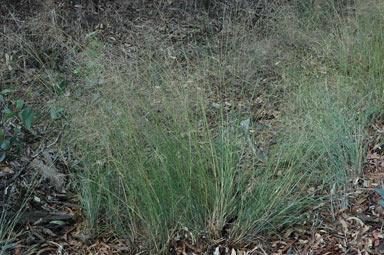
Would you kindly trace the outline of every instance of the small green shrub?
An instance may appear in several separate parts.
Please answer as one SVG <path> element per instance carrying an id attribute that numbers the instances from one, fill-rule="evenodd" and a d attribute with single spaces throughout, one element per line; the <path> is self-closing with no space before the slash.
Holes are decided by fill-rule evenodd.
<path id="1" fill-rule="evenodd" d="M 7 155 L 7 151 L 13 150 L 17 153 L 20 153 L 24 146 L 24 139 L 27 133 L 34 134 L 32 127 L 36 123 L 40 120 L 40 113 L 36 112 L 32 110 L 29 104 L 25 103 L 23 99 L 14 99 L 9 95 L 16 90 L 9 89 L 5 89 L 0 92 L 0 104 L 3 105 L 1 113 L 1 120 L 3 123 L 3 127 L 0 128 L 0 147 L 2 152 L 0 154 L 0 162 L 4 161 Z"/>

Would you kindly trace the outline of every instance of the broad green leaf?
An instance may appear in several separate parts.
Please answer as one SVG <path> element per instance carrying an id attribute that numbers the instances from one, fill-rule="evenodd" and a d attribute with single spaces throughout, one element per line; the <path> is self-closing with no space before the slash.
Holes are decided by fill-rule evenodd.
<path id="1" fill-rule="evenodd" d="M 10 141 L 8 140 L 2 140 L 1 142 L 1 146 L 0 146 L 2 150 L 9 150 L 10 148 Z"/>
<path id="2" fill-rule="evenodd" d="M 24 119 L 28 117 L 29 114 L 30 116 L 31 110 L 29 105 L 26 105 L 25 109 L 21 112 L 19 112 L 19 116 L 22 121 L 26 120 Z"/>
<path id="3" fill-rule="evenodd" d="M 100 47 L 101 46 L 101 42 L 98 40 L 92 40 L 90 43 L 91 46 L 94 47 Z"/>
<path id="4" fill-rule="evenodd" d="M 53 221 L 48 222 L 51 224 L 61 225 L 65 225 L 65 222 L 57 220 Z"/>
<path id="5" fill-rule="evenodd" d="M 16 112 L 10 112 L 12 113 L 6 114 L 5 113 L 4 118 L 7 119 L 14 117 L 16 114 Z"/>
<path id="6" fill-rule="evenodd" d="M 11 112 L 11 110 L 9 108 L 5 108 L 2 112 L 6 114 L 12 113 Z"/>
<path id="7" fill-rule="evenodd" d="M 33 113 L 30 113 L 25 120 L 25 125 L 28 130 L 31 129 L 32 122 L 33 118 Z"/>
<path id="8" fill-rule="evenodd" d="M 29 105 L 26 105 L 25 109 L 21 112 L 19 112 L 19 116 L 22 121 L 23 121 L 26 128 L 26 129 L 30 130 L 31 127 L 34 114 L 34 112 L 32 112 Z"/>
<path id="9" fill-rule="evenodd" d="M 92 32 L 91 32 L 86 35 L 85 34 L 85 39 L 86 39 L 98 33 L 96 32 L 98 31 L 94 31 Z"/>
<path id="10" fill-rule="evenodd" d="M 63 95 L 66 91 L 69 83 L 68 80 L 62 80 L 58 85 L 58 91 L 59 95 Z"/>
<path id="11" fill-rule="evenodd" d="M 79 74 L 81 71 L 81 67 L 79 66 L 75 68 L 74 73 L 75 74 Z"/>
<path id="12" fill-rule="evenodd" d="M 6 155 L 3 151 L 1 154 L 0 152 L 0 162 L 4 161 L 5 157 L 6 159 Z"/>
<path id="13" fill-rule="evenodd" d="M 62 108 L 57 109 L 53 108 L 51 108 L 50 111 L 50 115 L 52 120 L 56 120 L 60 118 L 64 115 L 64 109 Z"/>
<path id="14" fill-rule="evenodd" d="M 58 119 L 57 118 L 56 109 L 55 108 L 51 108 L 50 111 L 50 116 L 52 120 Z"/>
<path id="15" fill-rule="evenodd" d="M 24 100 L 22 99 L 18 99 L 16 102 L 16 106 L 17 110 L 21 110 L 23 108 L 24 104 Z"/>
<path id="16" fill-rule="evenodd" d="M 383 199 L 384 197 L 384 189 L 379 188 L 375 188 L 375 190 Z"/>
<path id="17" fill-rule="evenodd" d="M 96 57 L 100 56 L 100 52 L 96 50 L 92 49 L 88 49 L 87 52 L 91 57 Z"/>
<path id="18" fill-rule="evenodd" d="M 15 116 L 16 112 L 12 112 L 9 108 L 5 108 L 2 112 L 5 114 L 4 117 L 6 119 L 13 118 L 11 117 Z"/>
<path id="19" fill-rule="evenodd" d="M 17 142 L 16 151 L 17 153 L 21 153 L 23 149 L 24 145 L 23 144 L 19 142 L 18 144 Z"/>
<path id="20" fill-rule="evenodd" d="M 9 93 L 15 92 L 15 90 L 13 89 L 5 89 L 1 91 L 0 94 L 3 95 Z"/>
<path id="21" fill-rule="evenodd" d="M 14 132 L 17 134 L 21 133 L 21 131 L 20 127 L 16 126 L 15 128 L 14 126 Z"/>
<path id="22" fill-rule="evenodd" d="M 16 148 L 16 153 L 19 154 L 21 153 L 23 149 L 25 144 L 19 139 L 19 138 L 15 137 L 11 139 L 11 143 L 13 146 L 13 148 L 16 147 L 15 150 Z"/>

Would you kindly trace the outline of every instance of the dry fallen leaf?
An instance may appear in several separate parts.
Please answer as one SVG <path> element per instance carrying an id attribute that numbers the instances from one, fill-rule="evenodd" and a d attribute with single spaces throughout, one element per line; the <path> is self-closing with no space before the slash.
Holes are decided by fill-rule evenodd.
<path id="1" fill-rule="evenodd" d="M 348 231 L 348 225 L 346 221 L 344 219 L 340 218 L 339 217 L 339 221 L 342 226 L 343 232 L 345 235 Z"/>
<path id="2" fill-rule="evenodd" d="M 30 166 L 34 169 L 39 172 L 46 178 L 50 181 L 51 185 L 53 185 L 57 191 L 61 192 L 63 191 L 64 181 L 64 175 L 58 172 L 57 168 L 52 165 L 47 165 L 42 161 L 36 158 L 31 162 Z"/>

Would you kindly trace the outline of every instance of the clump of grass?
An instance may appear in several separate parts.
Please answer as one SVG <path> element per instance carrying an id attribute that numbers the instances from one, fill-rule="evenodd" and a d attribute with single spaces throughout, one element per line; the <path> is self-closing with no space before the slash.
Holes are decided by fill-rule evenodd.
<path id="1" fill-rule="evenodd" d="M 297 188 L 306 182 L 302 173 L 292 165 L 277 175 L 277 169 L 281 170 L 278 162 L 252 171 L 246 167 L 240 167 L 240 157 L 244 148 L 236 146 L 236 134 L 226 130 L 226 125 L 222 124 L 217 136 L 213 136 L 203 114 L 199 120 L 185 112 L 183 124 L 177 119 L 164 121 L 158 117 L 156 112 L 149 110 L 149 120 L 142 126 L 135 120 L 138 116 L 129 112 L 123 112 L 118 119 L 105 124 L 103 145 L 93 157 L 86 158 L 82 184 L 82 194 L 90 226 L 96 233 L 106 227 L 112 228 L 121 236 L 127 237 L 133 241 L 138 239 L 145 242 L 147 247 L 154 252 L 164 251 L 166 245 L 178 230 L 187 229 L 196 234 L 208 232 L 210 237 L 220 237 L 222 231 L 227 224 L 231 225 L 230 239 L 236 242 L 248 239 L 267 229 L 272 232 L 280 227 L 298 220 L 300 211 L 314 201 L 301 199 Z"/>
<path id="2" fill-rule="evenodd" d="M 346 192 L 351 178 L 362 173 L 362 163 L 364 158 L 366 133 L 364 128 L 369 125 L 371 119 L 382 115 L 382 77 L 377 75 L 383 67 L 378 63 L 382 60 L 380 45 L 384 41 L 380 35 L 382 30 L 382 22 L 376 19 L 376 14 L 382 12 L 383 8 L 380 4 L 370 4 L 376 8 L 370 8 L 367 12 L 367 3 L 357 2 L 356 5 L 346 6 L 345 9 L 354 9 L 354 12 L 338 12 L 336 7 L 334 16 L 338 19 L 330 28 L 331 33 L 327 33 L 322 29 L 317 33 L 321 36 L 311 38 L 315 42 L 311 49 L 301 52 L 297 55 L 300 61 L 296 64 L 288 67 L 285 71 L 288 95 L 284 104 L 284 115 L 283 122 L 286 126 L 284 132 L 282 145 L 291 148 L 295 148 L 300 152 L 297 156 L 302 169 L 309 169 L 313 173 L 319 173 L 317 177 L 325 187 L 334 187 L 328 189 L 332 199 L 337 198 L 338 203 L 345 207 L 348 202 Z M 304 140 L 304 144 L 298 144 L 296 140 Z M 316 31 L 312 30 L 314 36 Z"/>
<path id="3" fill-rule="evenodd" d="M 382 3 L 374 1 L 369 1 L 369 3 L 358 2 L 356 6 L 356 11 L 352 18 L 345 22 L 348 22 L 343 29 L 336 53 L 340 60 L 339 63 L 340 73 L 349 78 L 355 83 L 359 83 L 359 90 L 363 90 L 363 93 L 368 94 L 376 98 L 375 104 L 381 105 L 383 94 L 383 76 L 381 75 L 383 68 L 382 61 L 384 57 L 382 50 L 384 39 L 383 29 L 384 25 L 383 21 L 379 17 L 383 15 L 384 7 Z"/>
<path id="4" fill-rule="evenodd" d="M 230 91 L 232 85 L 223 78 L 228 67 L 217 61 L 219 56 L 233 66 L 233 72 L 242 73 L 235 48 L 218 56 L 208 52 L 196 66 L 190 66 L 186 69 L 176 61 L 170 63 L 167 55 L 147 58 L 145 65 L 121 75 L 100 64 L 105 70 L 97 74 L 103 77 L 104 83 L 99 91 L 103 93 L 95 101 L 91 100 L 86 113 L 80 113 L 82 117 L 74 122 L 81 134 L 77 135 L 79 152 L 83 155 L 84 171 L 81 175 L 81 194 L 90 229 L 95 233 L 102 233 L 108 229 L 134 242 L 139 240 L 153 253 L 164 252 L 167 244 L 178 231 L 188 228 L 193 234 L 205 233 L 212 238 L 227 237 L 235 243 L 253 238 L 261 232 L 277 232 L 280 227 L 291 224 L 301 219 L 301 213 L 317 199 L 311 198 L 304 200 L 303 190 L 297 190 L 306 182 L 305 177 L 308 173 L 302 173 L 292 164 L 284 167 L 280 162 L 281 155 L 276 155 L 270 163 L 257 163 L 257 157 L 247 161 L 243 160 L 247 144 L 240 142 L 241 133 L 240 118 L 231 119 L 225 115 L 223 109 L 217 111 L 216 116 L 207 114 L 209 106 L 201 91 L 214 91 L 214 87 L 207 87 L 210 81 L 197 78 L 207 66 L 212 75 L 217 75 L 214 81 L 220 83 L 224 92 Z M 246 80 L 237 79 L 247 85 L 251 77 L 245 74 Z M 249 51 L 257 55 L 260 48 Z M 94 131 L 97 135 L 90 139 Z M 254 65 L 258 62 L 249 61 Z"/>
<path id="5" fill-rule="evenodd" d="M 84 172 L 80 174 L 81 180 L 80 190 L 90 229 L 97 235 L 109 230 L 132 241 L 133 248 L 138 241 L 153 253 L 165 252 L 167 244 L 178 231 L 188 228 L 193 234 L 206 233 L 212 238 L 225 237 L 234 243 L 254 240 L 261 233 L 275 233 L 306 218 L 307 210 L 330 198 L 345 207 L 349 177 L 360 173 L 364 150 L 365 127 L 372 116 L 383 113 L 377 105 L 382 93 L 378 86 L 381 55 L 367 56 L 367 52 L 374 54 L 381 44 L 381 36 L 368 36 L 366 31 L 381 29 L 381 22 L 363 23 L 371 14 L 360 13 L 361 6 L 353 13 L 339 13 L 341 7 L 330 5 L 304 12 L 290 8 L 289 15 L 295 18 L 288 27 L 301 37 L 293 38 L 281 31 L 262 40 L 256 40 L 248 26 L 240 27 L 228 23 L 223 32 L 227 36 L 210 37 L 211 47 L 192 48 L 170 47 L 154 52 L 144 46 L 139 58 L 130 62 L 123 60 L 119 63 L 114 55 L 111 63 L 105 48 L 99 48 L 103 52 L 87 59 L 97 66 L 85 74 L 86 78 L 103 80 L 92 88 L 93 99 L 80 101 L 79 113 L 73 112 L 73 124 L 77 133 L 77 153 L 83 157 Z M 267 162 L 257 162 L 257 157 L 245 157 L 247 144 L 241 142 L 240 121 L 245 114 L 239 107 L 228 113 L 222 106 L 218 112 L 211 109 L 210 102 L 214 96 L 233 105 L 239 93 L 251 100 L 267 92 L 277 95 L 262 95 L 270 100 L 263 104 L 278 104 L 282 117 L 275 122 L 278 131 Z M 281 74 L 281 81 L 269 86 L 262 83 L 264 76 Z M 320 21 L 330 16 L 339 18 L 333 23 L 327 22 L 318 26 L 305 26 L 306 22 Z M 357 45 L 346 43 L 353 31 L 358 31 Z M 364 64 L 356 63 L 354 55 L 362 57 Z M 275 41 L 283 37 L 284 44 L 280 45 Z M 291 51 L 283 55 L 281 46 Z M 352 49 L 356 54 L 351 56 Z"/>
<path id="6" fill-rule="evenodd" d="M 32 192 L 33 192 L 38 181 L 33 175 L 27 188 L 26 188 L 22 198 L 17 197 L 17 189 L 11 184 L 6 187 L 2 193 L 2 202 L 0 206 L 0 255 L 9 254 L 9 250 L 13 248 L 16 241 L 18 237 L 25 233 L 20 229 L 20 225 L 18 223 L 22 213 L 26 210 L 27 206 L 27 202 L 30 200 Z M 20 201 L 20 204 L 17 202 Z"/>
<path id="7" fill-rule="evenodd" d="M 7 254 L 7 250 L 10 248 L 10 244 L 18 237 L 16 236 L 15 236 L 13 231 L 15 230 L 16 226 L 18 220 L 20 215 L 20 211 L 14 215 L 10 215 L 9 210 L 10 201 L 7 200 L 9 199 L 3 199 L 3 203 L 1 212 L 0 213 L 0 254 Z"/>

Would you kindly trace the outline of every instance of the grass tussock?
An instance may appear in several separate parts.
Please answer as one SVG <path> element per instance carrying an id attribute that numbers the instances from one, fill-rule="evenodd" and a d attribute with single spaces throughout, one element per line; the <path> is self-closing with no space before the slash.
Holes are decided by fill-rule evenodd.
<path id="1" fill-rule="evenodd" d="M 9 254 L 9 250 L 12 249 L 17 242 L 17 238 L 23 234 L 23 231 L 20 227 L 19 222 L 21 218 L 27 207 L 27 203 L 31 198 L 31 194 L 37 185 L 38 181 L 35 176 L 31 178 L 32 182 L 28 184 L 30 186 L 21 192 L 14 188 L 6 189 L 1 193 L 0 216 L 0 255 Z M 22 197 L 20 193 L 23 193 Z"/>
<path id="2" fill-rule="evenodd" d="M 283 6 L 276 12 L 287 14 L 269 19 L 260 20 L 261 27 L 247 25 L 228 19 L 220 34 L 211 34 L 203 44 L 196 42 L 186 45 L 161 46 L 154 52 L 152 43 L 144 40 L 138 54 L 132 58 L 119 57 L 96 39 L 84 48 L 79 65 L 82 71 L 80 77 L 88 87 L 78 90 L 74 95 L 75 101 L 71 101 L 72 147 L 82 159 L 84 170 L 80 174 L 79 188 L 90 231 L 100 234 L 110 231 L 131 241 L 133 248 L 139 242 L 151 253 L 166 252 L 169 241 L 182 230 L 191 232 L 194 236 L 205 235 L 212 239 L 225 238 L 234 243 L 254 241 L 260 233 L 271 234 L 307 218 L 310 209 L 325 201 L 333 201 L 332 206 L 346 206 L 348 202 L 347 191 L 350 178 L 360 173 L 365 150 L 364 143 L 366 136 L 364 129 L 372 118 L 382 115 L 382 64 L 383 24 L 379 15 L 384 10 L 382 5 L 359 2 L 337 6 L 331 3 L 317 6 L 304 6 L 298 3 Z M 256 132 L 252 137 L 258 143 L 264 140 L 265 131 L 273 134 L 268 161 L 261 161 L 252 154 L 240 127 L 241 120 L 251 117 L 256 127 L 260 110 L 279 111 L 277 119 L 262 127 L 263 132 Z M 260 39 L 254 34 L 267 32 L 257 29 L 271 29 Z M 265 82 L 277 76 L 277 82 Z"/>
<path id="3" fill-rule="evenodd" d="M 9 208 L 10 202 L 4 199 L 2 209 L 0 213 L 0 242 L 1 246 L 0 250 L 0 254 L 7 254 L 6 252 L 9 247 L 11 247 L 12 242 L 18 237 L 16 236 L 14 230 L 16 229 L 16 225 L 19 218 L 19 211 L 18 213 L 14 215 L 10 215 L 9 210 Z"/>

